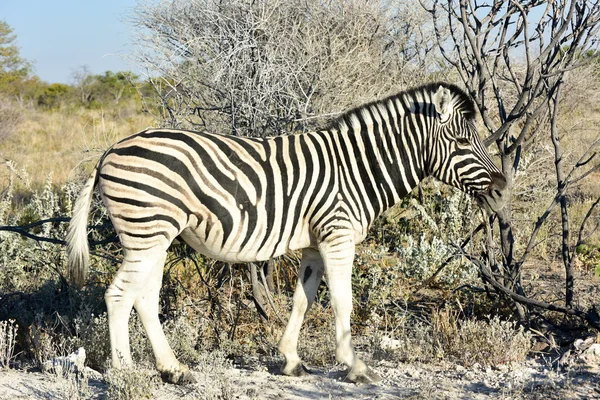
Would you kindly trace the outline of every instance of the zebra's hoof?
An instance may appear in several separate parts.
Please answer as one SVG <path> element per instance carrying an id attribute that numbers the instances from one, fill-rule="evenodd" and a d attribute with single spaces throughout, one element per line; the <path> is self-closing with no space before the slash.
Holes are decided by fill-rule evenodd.
<path id="1" fill-rule="evenodd" d="M 346 377 L 346 380 L 353 383 L 362 384 L 370 384 L 379 382 L 382 378 L 378 374 L 373 371 L 363 362 L 359 360 L 349 371 Z"/>
<path id="2" fill-rule="evenodd" d="M 161 371 L 161 377 L 164 382 L 180 385 L 186 385 L 196 383 L 196 380 L 191 372 L 188 370 L 180 371 Z"/>
<path id="3" fill-rule="evenodd" d="M 309 370 L 300 362 L 295 365 L 296 366 L 290 367 L 287 366 L 287 365 L 282 368 L 282 374 L 289 376 L 295 377 L 299 377 L 308 376 L 311 374 Z"/>

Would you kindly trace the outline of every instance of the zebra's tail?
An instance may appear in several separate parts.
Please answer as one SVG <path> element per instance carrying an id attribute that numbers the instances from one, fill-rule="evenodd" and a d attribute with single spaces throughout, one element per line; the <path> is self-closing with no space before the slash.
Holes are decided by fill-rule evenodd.
<path id="1" fill-rule="evenodd" d="M 80 287 L 85 283 L 89 268 L 89 255 L 88 232 L 87 226 L 88 222 L 88 215 L 92 199 L 93 192 L 96 180 L 97 169 L 85 184 L 78 197 L 75 203 L 66 239 L 67 243 L 68 261 L 70 280 Z"/>

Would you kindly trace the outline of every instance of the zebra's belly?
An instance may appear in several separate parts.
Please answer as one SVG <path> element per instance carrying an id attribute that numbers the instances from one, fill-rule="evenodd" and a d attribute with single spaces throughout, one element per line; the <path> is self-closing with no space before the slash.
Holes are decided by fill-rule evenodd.
<path id="1" fill-rule="evenodd" d="M 188 228 L 179 234 L 185 242 L 200 253 L 209 257 L 226 262 L 242 262 L 265 261 L 271 258 L 279 256 L 291 251 L 301 249 L 315 245 L 315 241 L 308 229 L 302 229 L 291 235 L 282 235 L 274 233 L 268 237 L 254 235 L 249 238 L 240 238 L 230 232 L 228 234 L 218 227 L 211 229 L 210 235 L 206 235 L 203 230 Z"/>

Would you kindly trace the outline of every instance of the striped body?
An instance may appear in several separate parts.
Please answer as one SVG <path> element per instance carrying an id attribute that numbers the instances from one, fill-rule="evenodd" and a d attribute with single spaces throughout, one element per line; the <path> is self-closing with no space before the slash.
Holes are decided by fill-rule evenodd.
<path id="1" fill-rule="evenodd" d="M 200 252 L 211 257 L 229 262 L 266 260 L 288 252 L 314 245 L 336 225 L 353 229 L 356 243 L 362 240 L 374 218 L 405 195 L 423 176 L 421 168 L 403 177 L 404 165 L 392 161 L 400 158 L 396 153 L 392 159 L 390 152 L 375 153 L 367 135 L 356 134 L 355 128 L 261 139 L 252 139 L 182 131 L 152 130 L 139 133 L 115 145 L 106 155 L 100 167 L 98 185 L 124 248 L 145 248 L 160 242 L 169 243 L 179 235 Z M 367 148 L 371 149 L 369 156 L 359 165 L 354 154 L 366 153 Z M 407 151 L 402 151 L 404 159 L 408 159 Z"/>
<path id="2" fill-rule="evenodd" d="M 141 316 L 152 343 L 160 370 L 169 374 L 168 380 L 180 380 L 187 370 L 176 361 L 165 340 L 156 315 L 162 269 L 167 248 L 175 238 L 180 237 L 202 254 L 228 262 L 244 262 L 266 260 L 293 250 L 304 249 L 291 317 L 279 347 L 286 358 L 285 374 L 298 375 L 304 371 L 296 352 L 298 334 L 304 314 L 312 302 L 322 276 L 328 279 L 336 319 L 337 359 L 350 367 L 352 379 L 370 381 L 377 377 L 355 356 L 350 340 L 349 317 L 352 303 L 350 281 L 355 245 L 364 239 L 375 218 L 406 195 L 424 178 L 430 175 L 474 195 L 486 209 L 497 210 L 504 202 L 505 180 L 487 154 L 475 129 L 473 104 L 464 93 L 452 85 L 438 84 L 425 86 L 350 110 L 324 131 L 262 139 L 247 138 L 174 130 L 146 130 L 121 141 L 106 152 L 77 202 L 68 238 L 71 268 L 79 279 L 88 261 L 85 221 L 95 181 L 124 249 L 124 262 L 107 293 L 114 365 L 120 365 L 119 358 L 130 359 L 124 319 L 134 304 Z"/>

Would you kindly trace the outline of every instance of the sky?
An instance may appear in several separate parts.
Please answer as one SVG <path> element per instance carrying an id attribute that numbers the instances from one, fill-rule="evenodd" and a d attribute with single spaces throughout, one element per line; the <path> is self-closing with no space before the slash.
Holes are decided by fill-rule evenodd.
<path id="1" fill-rule="evenodd" d="M 136 4 L 136 0 L 0 0 L 0 19 L 7 22 L 17 37 L 16 43 L 20 50 L 21 57 L 33 62 L 35 74 L 48 83 L 72 83 L 73 72 L 85 65 L 92 74 L 101 74 L 108 70 L 112 71 L 137 70 L 122 56 L 131 53 L 132 28 L 123 20 Z"/>

